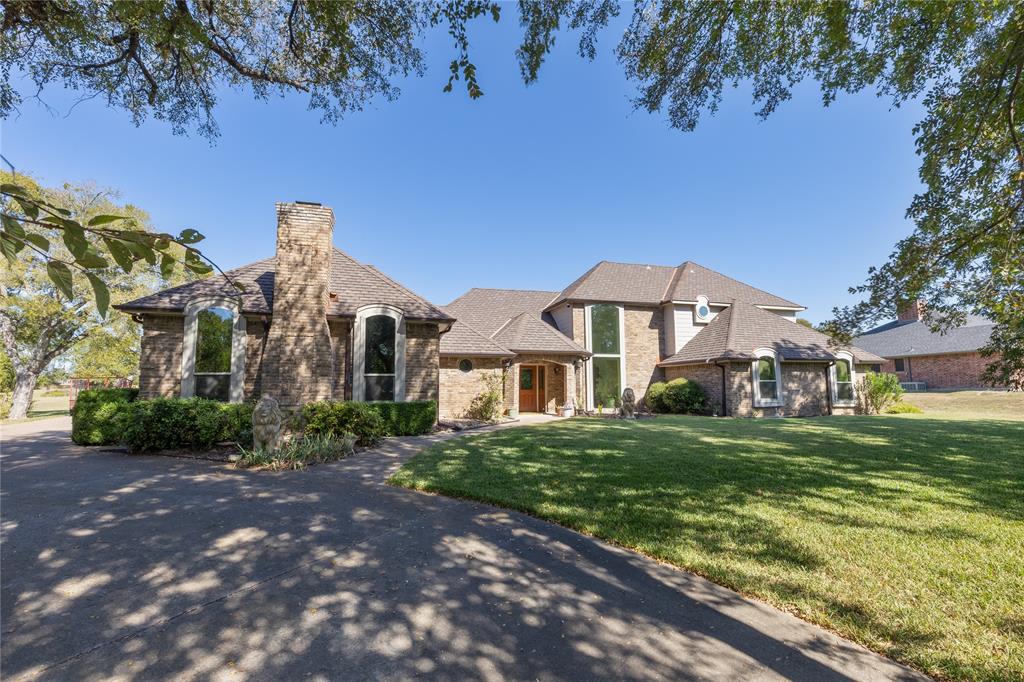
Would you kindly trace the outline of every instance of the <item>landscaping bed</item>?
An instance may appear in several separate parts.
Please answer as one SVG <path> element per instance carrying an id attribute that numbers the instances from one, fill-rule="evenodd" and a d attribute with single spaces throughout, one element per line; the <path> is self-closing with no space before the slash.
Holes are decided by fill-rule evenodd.
<path id="1" fill-rule="evenodd" d="M 938 677 L 953 679 L 1024 679 L 1024 422 L 949 420 L 920 415 L 770 420 L 745 420 L 665 415 L 642 421 L 579 419 L 473 435 L 436 445 L 408 462 L 390 481 L 394 484 L 492 503 L 533 514 L 655 557 L 766 601 Z"/>

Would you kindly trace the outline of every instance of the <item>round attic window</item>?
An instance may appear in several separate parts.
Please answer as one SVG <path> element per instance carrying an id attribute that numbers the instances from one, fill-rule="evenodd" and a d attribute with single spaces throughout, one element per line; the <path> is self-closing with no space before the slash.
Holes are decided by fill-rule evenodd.
<path id="1" fill-rule="evenodd" d="M 706 318 L 709 314 L 709 308 L 706 306 L 700 306 L 698 309 L 698 316 L 702 318 Z"/>
<path id="2" fill-rule="evenodd" d="M 459 370 L 464 373 L 470 372 L 473 368 L 473 364 L 471 360 L 467 359 L 462 359 L 459 364 Z"/>

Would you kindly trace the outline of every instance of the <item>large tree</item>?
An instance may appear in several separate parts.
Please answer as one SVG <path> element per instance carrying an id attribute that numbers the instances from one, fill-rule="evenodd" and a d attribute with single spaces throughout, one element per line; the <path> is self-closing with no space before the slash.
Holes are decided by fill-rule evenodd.
<path id="1" fill-rule="evenodd" d="M 638 0 L 616 52 L 628 75 L 638 86 L 637 106 L 653 112 L 666 110 L 671 126 L 690 131 L 704 114 L 715 112 L 727 87 L 750 82 L 760 117 L 770 115 L 802 80 L 818 82 L 825 106 L 841 94 L 871 88 L 897 105 L 920 98 L 928 114 L 914 129 L 925 190 L 913 199 L 907 213 L 917 227 L 911 236 L 898 242 L 889 260 L 852 291 L 863 296 L 863 303 L 836 310 L 831 330 L 841 338 L 891 315 L 904 300 L 923 299 L 936 330 L 956 325 L 969 313 L 987 315 L 997 323 L 987 351 L 994 357 L 987 376 L 996 383 L 1024 386 L 1024 246 L 1021 242 L 1024 204 L 1024 5 L 1018 0 L 951 2 L 848 1 L 749 2 Z M 258 97 L 291 90 L 308 93 L 310 105 L 332 121 L 377 96 L 396 96 L 395 78 L 424 70 L 417 39 L 430 27 L 445 26 L 456 48 L 445 90 L 461 77 L 471 98 L 483 94 L 469 52 L 471 19 L 501 16 L 497 2 L 446 0 L 420 3 L 227 0 L 206 0 L 144 3 L 0 0 L 3 6 L 0 95 L 0 115 L 6 115 L 22 101 L 9 76 L 11 68 L 22 71 L 40 88 L 55 81 L 128 110 L 138 121 L 149 114 L 169 121 L 177 133 L 195 127 L 204 135 L 216 135 L 213 112 L 218 84 L 249 85 Z M 579 53 L 592 58 L 597 33 L 619 9 L 609 0 L 553 0 L 518 3 L 523 38 L 517 53 L 523 80 L 533 82 L 561 27 L 580 30 Z"/>
<path id="2" fill-rule="evenodd" d="M 137 358 L 138 326 L 122 313 L 101 314 L 93 289 L 82 281 L 55 282 L 52 276 L 52 263 L 71 262 L 73 256 L 61 241 L 58 228 L 40 229 L 42 236 L 50 242 L 45 259 L 26 247 L 0 274 L 0 342 L 14 369 L 13 403 L 10 414 L 12 418 L 24 418 L 30 405 L 33 391 L 41 374 L 58 359 L 65 358 L 82 343 L 99 342 L 103 337 L 114 342 L 105 349 L 127 349 L 127 356 L 104 369 L 118 372 L 131 368 L 133 354 Z M 85 223 L 99 215 L 119 215 L 136 233 L 151 233 L 148 216 L 137 207 L 114 204 L 113 193 L 86 186 L 66 185 L 60 188 L 42 188 L 28 178 L 19 177 L 19 185 L 40 201 L 65 211 L 69 220 Z M 123 302 L 184 279 L 184 269 L 162 270 L 159 263 L 143 261 L 128 270 L 110 269 L 102 272 L 109 303 Z M 180 247 L 168 247 L 174 258 L 181 258 Z M 91 244 L 103 238 L 88 235 L 84 238 Z M 89 358 L 88 348 L 79 358 Z M 102 350 L 92 343 L 94 354 Z M 86 366 L 86 371 L 105 368 Z"/>

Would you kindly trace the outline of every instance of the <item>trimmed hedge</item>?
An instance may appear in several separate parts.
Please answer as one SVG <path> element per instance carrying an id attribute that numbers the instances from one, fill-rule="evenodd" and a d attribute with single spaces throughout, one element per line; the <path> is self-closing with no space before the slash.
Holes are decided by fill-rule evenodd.
<path id="1" fill-rule="evenodd" d="M 668 382 L 658 382 L 650 386 L 645 396 L 649 407 L 655 412 L 681 414 L 692 414 L 705 412 L 707 408 L 705 395 L 702 387 L 698 384 L 683 378 L 678 378 Z"/>
<path id="2" fill-rule="evenodd" d="M 127 425 L 128 407 L 137 399 L 138 389 L 130 388 L 85 389 L 78 393 L 72 417 L 72 441 L 80 445 L 108 445 L 121 443 L 124 432 Z"/>
<path id="3" fill-rule="evenodd" d="M 251 445 L 252 431 L 252 414 L 254 407 L 251 403 L 227 403 L 199 398 L 157 398 L 132 402 L 128 410 L 127 424 L 123 436 L 123 441 L 132 452 L 168 449 L 207 449 L 219 442 L 232 441 Z"/>
<path id="4" fill-rule="evenodd" d="M 432 430 L 437 419 L 437 405 L 435 401 L 416 401 L 400 403 L 382 402 L 367 403 L 351 401 L 320 401 L 305 405 L 301 414 L 305 423 L 304 432 L 308 435 L 331 435 L 339 436 L 346 432 L 356 434 L 360 446 L 371 446 L 385 436 L 404 436 L 425 434 Z"/>

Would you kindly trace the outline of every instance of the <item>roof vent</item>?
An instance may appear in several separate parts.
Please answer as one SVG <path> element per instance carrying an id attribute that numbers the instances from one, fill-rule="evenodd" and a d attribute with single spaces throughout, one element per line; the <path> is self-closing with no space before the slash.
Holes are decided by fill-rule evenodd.
<path id="1" fill-rule="evenodd" d="M 297 200 L 295 203 L 297 204 L 313 206 L 321 206 L 323 205 L 319 202 L 305 201 L 301 201 Z"/>

